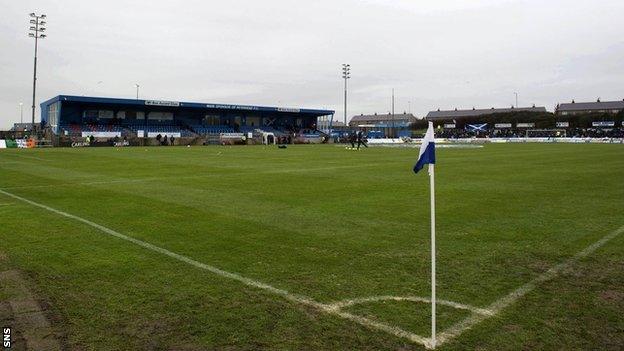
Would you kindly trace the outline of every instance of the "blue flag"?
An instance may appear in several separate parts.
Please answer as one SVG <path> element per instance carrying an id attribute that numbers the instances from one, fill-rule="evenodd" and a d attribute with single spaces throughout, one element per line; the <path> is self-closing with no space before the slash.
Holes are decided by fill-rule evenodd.
<path id="1" fill-rule="evenodd" d="M 426 133 L 422 141 L 418 160 L 413 169 L 414 172 L 417 173 L 423 168 L 425 164 L 435 164 L 435 144 L 433 123 L 429 122 L 428 128 Z"/>

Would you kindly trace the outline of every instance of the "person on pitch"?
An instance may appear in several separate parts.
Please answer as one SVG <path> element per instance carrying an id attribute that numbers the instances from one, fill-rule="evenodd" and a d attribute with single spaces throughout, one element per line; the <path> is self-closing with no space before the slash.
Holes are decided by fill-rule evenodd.
<path id="1" fill-rule="evenodd" d="M 362 145 L 367 148 L 368 148 L 365 137 L 363 131 L 361 131 L 361 130 L 357 132 L 357 149 L 359 150 L 361 145 Z"/>
<path id="2" fill-rule="evenodd" d="M 351 149 L 355 149 L 355 142 L 357 138 L 356 133 L 354 132 L 350 133 L 349 132 L 348 139 L 351 144 Z"/>

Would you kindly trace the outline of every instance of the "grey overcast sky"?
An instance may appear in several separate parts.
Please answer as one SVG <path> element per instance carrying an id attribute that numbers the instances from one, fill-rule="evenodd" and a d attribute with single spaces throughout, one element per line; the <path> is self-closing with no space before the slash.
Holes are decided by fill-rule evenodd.
<path id="1" fill-rule="evenodd" d="M 25 121 L 30 119 L 33 40 L 27 37 L 29 13 L 35 11 L 47 14 L 47 38 L 40 43 L 37 103 L 59 94 L 88 95 L 132 98 L 135 94 L 134 84 L 139 82 L 141 98 L 188 101 L 269 105 L 334 109 L 342 121 L 343 86 L 340 64 L 351 63 L 349 116 L 362 113 L 388 113 L 391 107 L 391 88 L 396 90 L 396 112 L 410 109 L 419 117 L 434 109 L 509 106 L 515 102 L 514 92 L 518 92 L 520 105 L 538 104 L 552 111 L 557 102 L 624 98 L 624 1 L 620 0 L 525 0 L 362 0 L 280 1 L 276 0 L 176 1 L 0 0 L 0 128 L 6 129 L 19 119 L 19 103 L 23 101 Z"/>

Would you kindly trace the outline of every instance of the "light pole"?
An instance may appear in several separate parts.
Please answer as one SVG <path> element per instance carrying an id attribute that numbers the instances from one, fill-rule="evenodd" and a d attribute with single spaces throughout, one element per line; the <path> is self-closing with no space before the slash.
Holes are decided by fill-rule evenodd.
<path id="1" fill-rule="evenodd" d="M 342 77 L 344 80 L 344 120 L 345 128 L 347 125 L 347 80 L 350 79 L 350 64 L 342 64 L 342 70 L 343 74 Z"/>
<path id="2" fill-rule="evenodd" d="M 139 97 L 139 89 L 140 85 L 135 83 L 136 91 L 136 98 L 138 101 Z"/>
<path id="3" fill-rule="evenodd" d="M 23 103 L 21 102 L 19 103 L 20 109 L 20 124 L 23 124 Z"/>
<path id="4" fill-rule="evenodd" d="M 42 39 L 46 37 L 46 35 L 42 33 L 47 29 L 43 26 L 47 23 L 42 20 L 46 18 L 45 14 L 38 15 L 34 12 L 29 14 L 31 18 L 30 22 L 31 26 L 30 27 L 29 37 L 35 38 L 34 61 L 33 81 L 32 104 L 32 116 L 31 120 L 33 131 L 35 128 L 35 107 L 36 89 L 37 57 L 38 43 L 38 39 Z"/>
<path id="5" fill-rule="evenodd" d="M 392 90 L 392 118 L 391 116 L 392 122 L 392 137 L 394 138 L 396 135 L 395 118 L 395 112 L 394 108 L 395 106 L 395 102 L 394 87 Z"/>
<path id="6" fill-rule="evenodd" d="M 517 109 L 518 107 L 518 93 L 516 92 L 514 92 L 515 96 L 515 103 Z"/>

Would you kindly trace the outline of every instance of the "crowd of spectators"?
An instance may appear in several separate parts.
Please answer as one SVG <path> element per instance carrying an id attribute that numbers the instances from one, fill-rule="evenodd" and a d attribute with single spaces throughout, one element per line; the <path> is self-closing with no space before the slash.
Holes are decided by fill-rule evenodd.
<path id="1" fill-rule="evenodd" d="M 580 137 L 603 138 L 624 138 L 624 129 L 620 128 L 606 129 L 595 128 L 587 129 L 576 128 L 570 129 L 567 133 L 567 137 Z"/>
<path id="2" fill-rule="evenodd" d="M 532 137 L 563 137 L 590 138 L 624 138 L 624 129 L 620 128 L 602 129 L 604 128 L 570 128 L 566 129 L 540 130 L 512 129 L 501 129 L 481 130 L 477 131 L 458 129 L 442 129 L 436 130 L 435 135 L 438 138 L 456 139 L 467 138 L 509 138 Z"/>
<path id="3" fill-rule="evenodd" d="M 169 138 L 167 135 L 164 135 L 158 134 L 156 137 L 157 142 L 162 146 L 171 146 L 175 145 L 175 138 L 172 134 Z"/>

